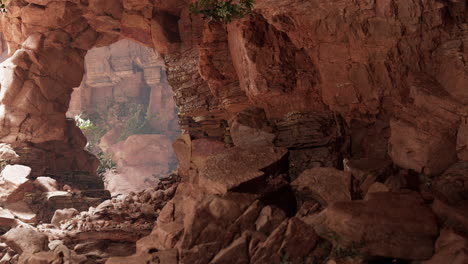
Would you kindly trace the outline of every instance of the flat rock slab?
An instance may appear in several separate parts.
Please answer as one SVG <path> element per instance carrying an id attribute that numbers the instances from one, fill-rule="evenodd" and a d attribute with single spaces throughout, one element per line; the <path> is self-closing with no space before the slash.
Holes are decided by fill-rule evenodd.
<path id="1" fill-rule="evenodd" d="M 34 186 L 44 192 L 50 192 L 59 191 L 58 183 L 56 180 L 49 177 L 41 176 L 43 177 L 38 177 L 33 181 Z"/>
<path id="2" fill-rule="evenodd" d="M 34 213 L 26 202 L 22 201 L 19 201 L 14 203 L 8 204 L 6 205 L 6 209 L 10 210 L 11 213 L 20 220 L 27 223 L 31 223 L 33 224 L 37 222 L 37 218 L 35 213 Z"/>
<path id="3" fill-rule="evenodd" d="M 291 183 L 291 185 L 300 200 L 305 200 L 312 199 L 320 203 L 324 206 L 326 206 L 339 201 L 351 201 L 351 196 L 350 192 L 351 184 L 351 177 L 349 173 L 332 168 L 313 168 L 303 172 L 298 178 Z"/>
<path id="4" fill-rule="evenodd" d="M 271 166 L 278 165 L 288 153 L 287 149 L 283 148 L 267 147 L 246 149 L 235 147 L 229 149 L 224 153 L 208 158 L 205 165 L 201 170 L 199 174 L 199 184 L 204 187 L 210 192 L 216 194 L 223 194 L 239 185 L 263 176 L 266 174 L 263 170 Z"/>
<path id="5" fill-rule="evenodd" d="M 15 224 L 15 216 L 7 209 L 1 208 L 0 206 L 0 226 L 3 227 L 13 227 Z"/>
<path id="6" fill-rule="evenodd" d="M 43 251 L 47 248 L 48 240 L 47 236 L 44 234 L 39 232 L 32 228 L 13 228 L 1 237 L 2 241 L 3 241 L 16 252 L 20 254 L 24 252 L 31 253 Z"/>
<path id="7" fill-rule="evenodd" d="M 3 170 L 0 175 L 0 202 L 4 203 L 7 202 L 13 202 L 21 200 L 24 196 L 24 192 L 30 191 L 32 189 L 33 185 L 31 181 L 28 178 L 31 172 L 31 168 L 21 165 L 7 165 Z"/>
<path id="8" fill-rule="evenodd" d="M 330 232 L 336 234 L 340 241 L 351 242 L 355 245 L 359 245 L 359 249 L 365 254 L 369 255 L 414 260 L 425 260 L 432 256 L 434 249 L 434 241 L 438 234 L 438 229 L 435 216 L 429 208 L 425 205 L 423 199 L 417 194 L 412 192 L 404 193 L 379 192 L 375 193 L 369 193 L 366 200 L 339 202 L 333 204 L 317 215 L 304 218 L 305 222 L 313 226 L 319 234 L 324 235 Z"/>

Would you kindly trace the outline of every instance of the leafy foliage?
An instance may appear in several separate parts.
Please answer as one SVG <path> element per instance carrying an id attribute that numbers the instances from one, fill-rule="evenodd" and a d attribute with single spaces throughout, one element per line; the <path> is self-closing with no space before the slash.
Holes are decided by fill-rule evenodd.
<path id="1" fill-rule="evenodd" d="M 86 147 L 87 150 L 93 153 L 95 153 L 100 162 L 100 164 L 97 171 L 98 175 L 103 176 L 107 171 L 112 170 L 116 170 L 117 164 L 113 161 L 109 155 L 101 151 L 98 151 L 99 148 L 98 145 L 103 135 L 105 134 L 106 130 L 97 126 L 89 119 L 82 118 L 80 114 L 74 117 L 76 124 L 83 132 L 86 136 L 88 140 Z"/>
<path id="2" fill-rule="evenodd" d="M 99 145 L 102 137 L 118 123 L 123 124 L 122 129 L 117 141 L 122 141 L 135 134 L 157 134 L 162 132 L 158 129 L 153 128 L 150 124 L 150 120 L 157 117 L 148 116 L 146 110 L 147 106 L 134 100 L 128 100 L 123 102 L 112 101 L 108 102 L 105 112 L 101 114 L 95 111 L 74 117 L 76 124 L 82 131 L 88 140 L 86 149 L 98 157 L 100 164 L 97 171 L 98 175 L 103 176 L 107 171 L 117 171 L 117 164 L 112 159 L 110 155 L 102 151 Z"/>
<path id="3" fill-rule="evenodd" d="M 142 104 L 136 104 L 129 108 L 128 116 L 125 122 L 124 128 L 120 135 L 119 140 L 120 141 L 127 139 L 130 135 L 145 134 L 156 134 L 160 132 L 152 128 L 149 122 L 150 118 L 147 114 Z"/>
<path id="4" fill-rule="evenodd" d="M 101 152 L 98 153 L 97 156 L 100 162 L 100 164 L 97 171 L 98 175 L 102 175 L 108 171 L 116 171 L 117 167 L 117 164 L 112 159 L 109 155 L 101 151 Z"/>
<path id="5" fill-rule="evenodd" d="M 254 0 L 198 0 L 198 1 L 190 5 L 190 12 L 194 14 L 201 15 L 203 19 L 208 20 L 211 22 L 218 21 L 218 22 L 229 23 L 236 19 L 239 19 L 244 17 L 251 12 L 253 8 Z"/>
<path id="6" fill-rule="evenodd" d="M 94 126 L 93 122 L 89 119 L 85 119 L 80 116 L 82 115 L 78 115 L 74 117 L 76 124 L 81 130 L 86 130 L 90 129 Z"/>
<path id="7" fill-rule="evenodd" d="M 100 141 L 102 137 L 105 133 L 107 129 L 100 127 L 96 126 L 94 122 L 90 119 L 86 119 L 81 117 L 81 115 L 78 115 L 74 117 L 76 124 L 83 132 L 88 140 L 86 147 L 87 150 L 93 153 L 99 153 L 96 150 Z"/>
<path id="8" fill-rule="evenodd" d="M 6 1 L 8 0 L 0 0 L 0 13 L 5 13 L 6 11 Z"/>

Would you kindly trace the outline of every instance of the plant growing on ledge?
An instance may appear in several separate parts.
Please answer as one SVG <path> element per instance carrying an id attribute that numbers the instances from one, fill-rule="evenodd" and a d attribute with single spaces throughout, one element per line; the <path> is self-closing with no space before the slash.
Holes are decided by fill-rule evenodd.
<path id="1" fill-rule="evenodd" d="M 6 13 L 6 1 L 8 0 L 0 0 L 0 13 Z"/>
<path id="2" fill-rule="evenodd" d="M 189 8 L 190 12 L 194 14 L 201 15 L 203 19 L 208 20 L 211 22 L 217 22 L 230 23 L 235 19 L 239 19 L 244 17 L 252 11 L 254 0 L 197 0 L 196 2 L 191 4 Z"/>

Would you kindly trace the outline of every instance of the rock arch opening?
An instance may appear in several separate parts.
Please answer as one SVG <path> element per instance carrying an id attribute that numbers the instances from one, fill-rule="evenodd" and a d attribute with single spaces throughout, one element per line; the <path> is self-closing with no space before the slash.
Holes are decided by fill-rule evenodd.
<path id="1" fill-rule="evenodd" d="M 171 87 L 167 81 L 165 64 L 160 54 L 149 48 L 127 39 L 123 39 L 110 45 L 89 50 L 85 58 L 85 72 L 81 85 L 73 89 L 67 117 L 74 119 L 88 140 L 86 149 L 98 157 L 101 162 L 97 172 L 104 181 L 106 189 L 115 194 L 141 190 L 155 185 L 159 178 L 168 176 L 171 172 L 177 168 L 177 160 L 172 149 L 172 143 L 180 133 L 177 114 L 178 110 L 175 104 Z"/>

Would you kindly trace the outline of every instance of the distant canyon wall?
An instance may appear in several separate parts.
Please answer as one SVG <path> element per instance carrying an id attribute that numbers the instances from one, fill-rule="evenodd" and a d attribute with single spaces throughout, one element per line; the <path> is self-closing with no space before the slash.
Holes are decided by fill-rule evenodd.
<path id="1" fill-rule="evenodd" d="M 73 89 L 70 105 L 67 115 L 70 119 L 78 116 L 93 123 L 93 128 L 83 129 L 88 141 L 88 149 L 102 158 L 116 162 L 116 169 L 104 173 L 106 188 L 113 193 L 136 191 L 143 189 L 147 186 L 156 184 L 158 178 L 167 176 L 177 168 L 177 161 L 171 144 L 180 134 L 177 115 L 178 111 L 174 103 L 172 88 L 167 82 L 165 64 L 161 56 L 152 49 L 132 41 L 124 39 L 105 47 L 95 48 L 88 51 L 85 58 L 85 75 L 80 86 Z"/>

